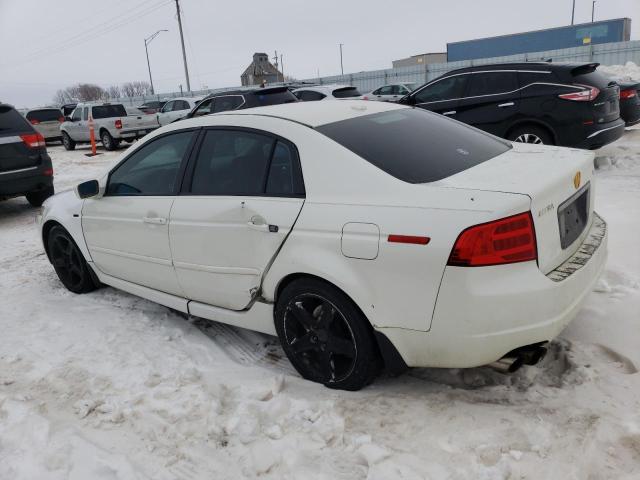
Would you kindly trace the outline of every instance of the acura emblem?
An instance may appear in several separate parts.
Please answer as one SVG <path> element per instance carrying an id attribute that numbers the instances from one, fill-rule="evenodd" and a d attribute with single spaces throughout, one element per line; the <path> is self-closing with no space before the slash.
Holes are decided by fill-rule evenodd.
<path id="1" fill-rule="evenodd" d="M 575 188 L 578 189 L 580 185 L 581 181 L 581 173 L 578 171 L 575 175 L 573 179 L 573 183 Z"/>

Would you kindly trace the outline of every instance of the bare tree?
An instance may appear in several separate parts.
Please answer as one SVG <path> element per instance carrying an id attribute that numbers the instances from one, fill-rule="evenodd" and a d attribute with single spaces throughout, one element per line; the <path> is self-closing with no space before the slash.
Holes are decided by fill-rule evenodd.
<path id="1" fill-rule="evenodd" d="M 103 98 L 105 92 L 103 88 L 97 85 L 93 84 L 78 84 L 78 97 L 80 101 L 94 101 Z"/>
<path id="2" fill-rule="evenodd" d="M 121 97 L 121 91 L 119 86 L 117 85 L 110 85 L 106 90 L 106 97 L 111 99 L 115 99 Z"/>
<path id="3" fill-rule="evenodd" d="M 134 82 L 126 82 L 121 85 L 121 91 L 124 96 L 128 97 L 132 97 L 136 96 L 136 89 L 133 83 Z"/>
<path id="4" fill-rule="evenodd" d="M 134 86 L 136 93 L 137 96 L 147 95 L 151 93 L 151 88 L 149 83 L 145 81 L 134 81 L 136 82 L 132 82 Z"/>
<path id="5" fill-rule="evenodd" d="M 64 89 L 60 89 L 54 94 L 53 101 L 55 105 L 62 105 L 75 102 L 77 98 L 71 94 L 73 93 L 69 90 L 73 87 L 68 87 Z"/>

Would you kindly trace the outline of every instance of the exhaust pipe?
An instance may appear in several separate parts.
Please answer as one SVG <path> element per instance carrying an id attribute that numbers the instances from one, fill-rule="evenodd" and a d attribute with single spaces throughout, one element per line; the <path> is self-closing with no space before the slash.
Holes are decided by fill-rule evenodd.
<path id="1" fill-rule="evenodd" d="M 535 365 L 543 359 L 547 352 L 546 344 L 541 345 L 539 344 L 519 348 L 510 352 L 504 357 L 488 365 L 491 368 L 502 373 L 513 373 L 519 369 L 524 365 Z"/>
<path id="2" fill-rule="evenodd" d="M 488 365 L 491 368 L 501 373 L 513 373 L 523 366 L 524 362 L 523 357 L 504 357 Z"/>

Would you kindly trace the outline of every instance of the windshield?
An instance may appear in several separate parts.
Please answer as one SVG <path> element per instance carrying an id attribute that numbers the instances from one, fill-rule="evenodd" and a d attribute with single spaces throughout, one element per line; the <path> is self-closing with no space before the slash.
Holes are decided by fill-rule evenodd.
<path id="1" fill-rule="evenodd" d="M 343 87 L 345 88 L 340 88 L 335 90 L 332 92 L 334 97 L 337 98 L 345 98 L 358 97 L 362 95 L 358 90 L 356 87 Z"/>
<path id="2" fill-rule="evenodd" d="M 409 183 L 425 183 L 440 180 L 484 162 L 511 149 L 510 143 L 502 141 L 479 130 L 421 109 L 406 108 L 357 117 L 320 126 L 317 130 L 392 176 Z"/>

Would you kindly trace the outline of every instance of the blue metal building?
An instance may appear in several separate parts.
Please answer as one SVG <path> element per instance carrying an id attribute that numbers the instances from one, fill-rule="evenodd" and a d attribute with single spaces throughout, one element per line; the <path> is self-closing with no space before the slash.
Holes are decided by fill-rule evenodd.
<path id="1" fill-rule="evenodd" d="M 622 18 L 534 31 L 451 43 L 447 43 L 447 61 L 449 62 L 510 55 L 559 49 L 596 44 L 626 41 L 630 40 L 631 18 Z"/>

